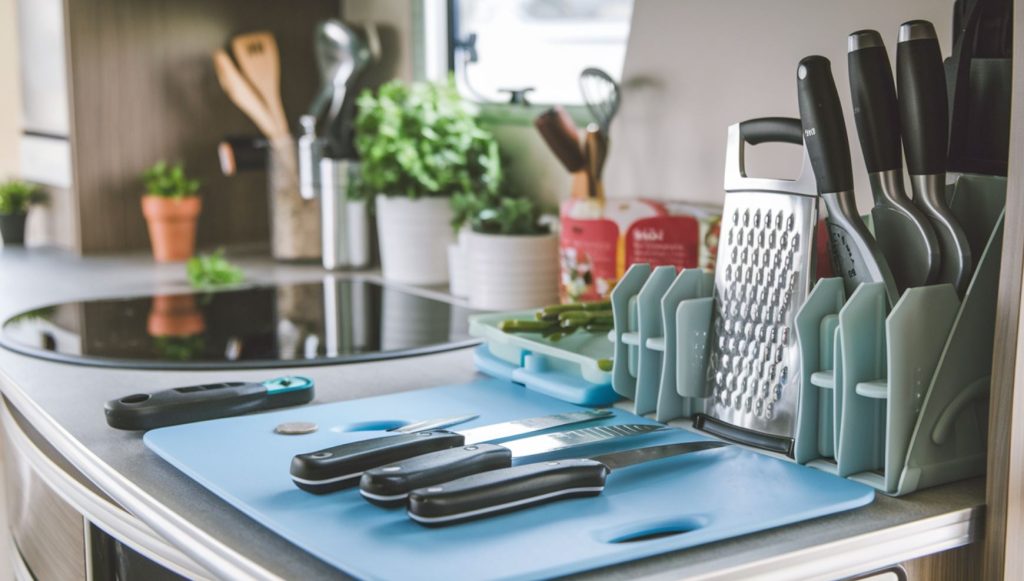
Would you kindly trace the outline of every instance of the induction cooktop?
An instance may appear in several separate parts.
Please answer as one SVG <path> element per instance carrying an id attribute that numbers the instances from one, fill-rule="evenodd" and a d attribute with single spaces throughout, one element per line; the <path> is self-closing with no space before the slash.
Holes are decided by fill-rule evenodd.
<path id="1" fill-rule="evenodd" d="M 73 302 L 44 307 L 17 315 L 5 322 L 0 337 L 0 345 L 25 354 L 59 361 L 99 366 L 172 369 L 190 368 L 201 369 L 304 366 L 364 361 L 430 353 L 472 345 L 478 342 L 468 335 L 469 309 L 367 280 L 329 277 L 320 282 L 249 287 L 209 292 L 202 291 Z"/>

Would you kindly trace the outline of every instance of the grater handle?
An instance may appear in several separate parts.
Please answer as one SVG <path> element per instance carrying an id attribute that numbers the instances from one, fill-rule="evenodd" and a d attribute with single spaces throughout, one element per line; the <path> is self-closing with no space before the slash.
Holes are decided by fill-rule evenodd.
<path id="1" fill-rule="evenodd" d="M 744 142 L 754 145 L 765 143 L 788 143 L 796 145 L 803 145 L 802 129 L 800 119 L 784 117 L 764 117 L 741 122 L 739 128 L 740 136 Z"/>
<path id="2" fill-rule="evenodd" d="M 799 105 L 806 147 L 808 151 L 820 194 L 850 192 L 854 189 L 850 150 L 844 117 L 829 60 L 821 56 L 810 56 L 801 60 L 798 67 L 798 91 Z"/>
<path id="3" fill-rule="evenodd" d="M 809 167 L 806 149 L 804 149 L 804 162 L 800 177 L 795 180 L 785 180 L 750 177 L 746 175 L 744 160 L 745 144 L 756 145 L 764 143 L 785 143 L 803 146 L 802 129 L 799 119 L 780 117 L 764 117 L 745 121 L 729 126 L 726 156 L 724 183 L 726 192 L 749 191 L 782 192 L 808 196 L 816 195 L 814 176 Z"/>

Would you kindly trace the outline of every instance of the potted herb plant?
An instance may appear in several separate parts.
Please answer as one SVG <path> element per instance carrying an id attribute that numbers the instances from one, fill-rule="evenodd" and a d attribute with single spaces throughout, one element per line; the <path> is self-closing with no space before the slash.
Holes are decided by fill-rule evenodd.
<path id="1" fill-rule="evenodd" d="M 28 212 L 30 205 L 42 197 L 38 186 L 19 180 L 10 180 L 0 184 L 0 237 L 5 245 L 20 245 L 24 243 L 25 227 Z"/>
<path id="2" fill-rule="evenodd" d="M 542 219 L 540 209 L 530 198 L 503 196 L 500 197 L 478 198 L 475 202 L 459 198 L 457 206 L 467 213 L 462 217 L 468 222 L 469 230 L 464 249 L 468 256 L 469 284 L 469 301 L 473 308 L 499 310 L 528 308 L 558 302 L 558 238 Z"/>
<path id="3" fill-rule="evenodd" d="M 362 93 L 358 101 L 359 111 L 356 121 L 356 147 L 360 156 L 362 182 L 375 196 L 381 262 L 384 278 L 408 284 L 441 284 L 448 280 L 447 247 L 452 240 L 450 198 L 457 194 L 495 194 L 498 190 L 502 176 L 498 146 L 492 135 L 477 125 L 474 107 L 458 95 L 453 83 L 408 85 L 395 80 L 381 87 L 376 96 L 371 92 Z"/>
<path id="4" fill-rule="evenodd" d="M 147 170 L 142 175 L 146 191 L 142 198 L 142 210 L 146 219 L 154 258 L 159 262 L 183 261 L 192 256 L 195 248 L 196 227 L 201 208 L 201 200 L 197 193 L 200 185 L 198 180 L 187 178 L 182 164 L 172 165 L 160 161 Z"/>

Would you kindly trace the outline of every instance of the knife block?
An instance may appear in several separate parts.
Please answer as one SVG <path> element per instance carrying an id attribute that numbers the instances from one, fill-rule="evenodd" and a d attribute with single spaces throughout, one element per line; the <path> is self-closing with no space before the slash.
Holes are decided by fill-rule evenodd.
<path id="1" fill-rule="evenodd" d="M 863 284 L 847 299 L 842 279 L 820 279 L 796 317 L 796 335 L 801 354 L 801 383 L 793 460 L 866 484 L 895 497 L 926 487 L 982 474 L 985 468 L 988 386 L 991 364 L 1006 185 L 1005 178 L 964 174 L 947 191 L 950 206 L 966 231 L 975 259 L 975 272 L 962 301 L 949 283 L 909 289 L 889 312 L 883 284 Z M 610 336 L 614 344 L 613 388 L 621 396 L 634 401 L 635 414 L 654 413 L 659 422 L 688 417 L 705 410 L 711 394 L 705 383 L 713 305 L 711 274 L 686 268 L 676 276 L 673 268 L 636 264 L 631 267 L 611 293 L 615 330 Z"/>

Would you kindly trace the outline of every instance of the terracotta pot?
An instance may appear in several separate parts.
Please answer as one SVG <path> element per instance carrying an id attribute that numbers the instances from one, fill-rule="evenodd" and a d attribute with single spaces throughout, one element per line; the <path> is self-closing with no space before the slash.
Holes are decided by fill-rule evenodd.
<path id="1" fill-rule="evenodd" d="M 199 196 L 190 196 L 178 199 L 166 198 L 147 194 L 143 196 L 141 201 L 143 213 L 146 219 L 154 258 L 159 262 L 185 261 L 194 254 L 197 221 L 202 205 Z"/>
<path id="2" fill-rule="evenodd" d="M 196 305 L 195 296 L 190 294 L 182 295 L 154 295 L 151 309 L 147 321 L 147 332 L 150 336 L 159 337 L 171 336 L 176 337 L 184 337 L 196 335 L 203 333 L 205 329 L 205 321 L 202 313 Z"/>

